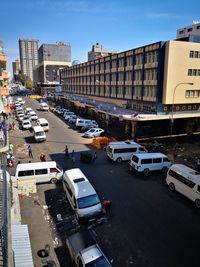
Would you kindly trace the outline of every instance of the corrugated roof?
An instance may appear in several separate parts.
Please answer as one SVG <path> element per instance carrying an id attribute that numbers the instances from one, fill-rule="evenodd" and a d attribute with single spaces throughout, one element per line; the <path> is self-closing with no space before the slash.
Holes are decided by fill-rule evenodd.
<path id="1" fill-rule="evenodd" d="M 15 267 L 34 267 L 30 242 L 29 236 L 28 227 L 27 225 L 12 225 L 12 244 L 14 253 L 14 257 Z"/>

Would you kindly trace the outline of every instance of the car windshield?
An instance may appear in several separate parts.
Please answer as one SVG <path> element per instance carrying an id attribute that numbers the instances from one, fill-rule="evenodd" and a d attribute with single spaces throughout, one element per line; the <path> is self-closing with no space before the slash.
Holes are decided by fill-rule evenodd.
<path id="1" fill-rule="evenodd" d="M 93 129 L 91 129 L 87 132 L 92 133 L 96 131 L 97 130 Z"/>
<path id="2" fill-rule="evenodd" d="M 44 132 L 38 132 L 37 131 L 36 136 L 44 136 Z"/>
<path id="3" fill-rule="evenodd" d="M 81 209 L 89 207 L 96 205 L 100 203 L 99 197 L 95 194 L 94 195 L 86 196 L 88 197 L 78 198 L 77 201 L 77 205 L 79 209 Z"/>
<path id="4" fill-rule="evenodd" d="M 40 126 L 45 127 L 43 126 L 48 126 L 48 123 L 41 123 Z"/>
<path id="5" fill-rule="evenodd" d="M 28 122 L 24 122 L 24 125 L 29 125 L 31 123 Z"/>
<path id="6" fill-rule="evenodd" d="M 109 267 L 111 266 L 107 260 L 102 256 L 93 261 L 86 264 L 85 266 L 88 267 Z"/>

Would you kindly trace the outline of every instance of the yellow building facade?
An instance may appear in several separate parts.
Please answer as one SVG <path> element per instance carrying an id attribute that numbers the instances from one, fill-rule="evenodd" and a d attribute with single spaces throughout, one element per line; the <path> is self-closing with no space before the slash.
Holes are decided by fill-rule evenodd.
<path id="1" fill-rule="evenodd" d="M 200 110 L 200 43 L 177 41 L 170 41 L 166 42 L 159 42 L 105 57 L 66 68 L 61 71 L 62 88 L 64 92 L 79 95 L 84 95 L 97 100 L 125 105 L 129 108 L 138 112 L 158 114 L 168 114 L 175 111 L 187 112 Z"/>

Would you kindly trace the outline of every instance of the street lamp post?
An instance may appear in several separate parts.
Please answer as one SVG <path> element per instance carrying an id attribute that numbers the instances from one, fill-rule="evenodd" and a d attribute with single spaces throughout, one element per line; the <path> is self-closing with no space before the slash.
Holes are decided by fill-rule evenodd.
<path id="1" fill-rule="evenodd" d="M 181 82 L 177 84 L 174 89 L 173 94 L 172 103 L 171 118 L 171 135 L 172 135 L 174 120 L 173 116 L 174 114 L 174 103 L 175 95 L 177 88 L 181 85 L 185 85 L 183 84 L 188 85 L 193 85 L 193 83 L 185 82 Z"/>

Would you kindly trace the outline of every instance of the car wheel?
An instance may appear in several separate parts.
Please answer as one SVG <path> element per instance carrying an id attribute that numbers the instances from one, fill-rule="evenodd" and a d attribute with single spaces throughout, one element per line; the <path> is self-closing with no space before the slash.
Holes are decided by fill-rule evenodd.
<path id="1" fill-rule="evenodd" d="M 146 176 L 149 172 L 149 169 L 147 168 L 146 169 L 145 168 L 143 172 Z"/>
<path id="2" fill-rule="evenodd" d="M 175 187 L 173 183 L 170 183 L 169 185 L 169 189 L 172 191 L 176 190 L 175 189 Z"/>
<path id="3" fill-rule="evenodd" d="M 200 199 L 196 199 L 195 202 L 196 207 L 199 208 L 200 208 Z"/>
<path id="4" fill-rule="evenodd" d="M 122 158 L 120 157 L 116 159 L 117 163 L 121 163 L 122 162 Z"/>
<path id="5" fill-rule="evenodd" d="M 56 184 L 57 183 L 57 179 L 56 178 L 52 178 L 51 181 L 52 184 Z"/>

